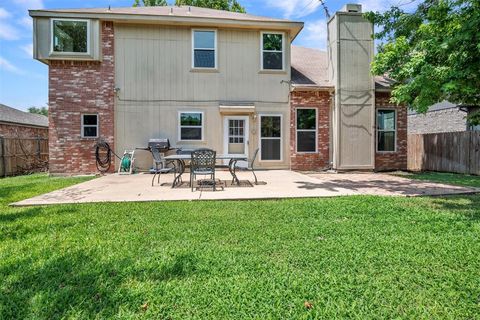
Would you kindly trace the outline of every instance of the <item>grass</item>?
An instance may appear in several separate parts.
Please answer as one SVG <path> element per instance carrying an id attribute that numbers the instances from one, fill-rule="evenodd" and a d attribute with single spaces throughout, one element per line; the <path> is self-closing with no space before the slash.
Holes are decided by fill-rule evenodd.
<path id="1" fill-rule="evenodd" d="M 402 175 L 400 176 L 412 179 L 423 180 L 440 183 L 446 184 L 457 185 L 467 187 L 473 187 L 480 188 L 480 176 L 468 175 L 452 173 L 434 172 L 422 172 L 420 173 L 413 173 L 406 175 Z"/>
<path id="2" fill-rule="evenodd" d="M 144 319 L 282 319 L 347 318 L 478 319 L 480 314 L 480 195 L 439 198 L 406 198 L 362 196 L 324 199 L 301 199 L 276 201 L 174 202 L 63 205 L 42 207 L 10 208 L 8 203 L 71 184 L 80 180 L 35 176 L 0 179 L 0 318 L 71 319 L 101 318 Z"/>

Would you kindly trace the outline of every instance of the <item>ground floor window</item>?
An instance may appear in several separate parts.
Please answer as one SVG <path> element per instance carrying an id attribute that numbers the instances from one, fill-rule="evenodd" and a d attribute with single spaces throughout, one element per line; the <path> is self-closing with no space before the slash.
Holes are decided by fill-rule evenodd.
<path id="1" fill-rule="evenodd" d="M 203 112 L 179 112 L 179 140 L 184 141 L 188 141 L 203 140 Z"/>
<path id="2" fill-rule="evenodd" d="M 281 133 L 282 119 L 280 115 L 260 115 L 260 152 L 261 160 L 281 160 Z"/>
<path id="3" fill-rule="evenodd" d="M 317 113 L 316 109 L 298 108 L 300 109 L 296 109 L 296 146 L 297 152 L 317 152 L 316 148 L 317 124 Z"/>
<path id="4" fill-rule="evenodd" d="M 98 114 L 83 114 L 81 117 L 81 136 L 84 138 L 94 138 L 98 137 Z"/>
<path id="5" fill-rule="evenodd" d="M 388 151 L 396 151 L 396 110 L 377 110 L 377 151 L 383 152 Z"/>

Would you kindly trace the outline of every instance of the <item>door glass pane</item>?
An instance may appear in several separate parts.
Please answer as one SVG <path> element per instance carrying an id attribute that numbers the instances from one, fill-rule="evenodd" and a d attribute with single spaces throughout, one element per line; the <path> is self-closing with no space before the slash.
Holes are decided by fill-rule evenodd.
<path id="1" fill-rule="evenodd" d="M 229 128 L 228 129 L 229 135 L 228 154 L 245 154 L 245 148 L 244 131 L 243 129 L 245 121 L 246 120 L 237 119 L 228 121 Z"/>
<path id="2" fill-rule="evenodd" d="M 279 139 L 262 139 L 261 142 L 261 159 L 264 160 L 279 160 L 281 159 L 280 150 L 281 140 Z"/>
<path id="3" fill-rule="evenodd" d="M 315 139 L 315 131 L 300 131 L 298 132 L 297 133 L 297 151 L 300 152 L 315 152 Z"/>

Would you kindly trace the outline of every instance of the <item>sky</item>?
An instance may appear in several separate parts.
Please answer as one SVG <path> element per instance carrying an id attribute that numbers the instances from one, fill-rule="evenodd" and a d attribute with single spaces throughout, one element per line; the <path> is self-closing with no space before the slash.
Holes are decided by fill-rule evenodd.
<path id="1" fill-rule="evenodd" d="M 33 106 L 46 106 L 48 102 L 48 67 L 43 63 L 32 58 L 32 20 L 28 14 L 28 9 L 41 9 L 99 7 L 130 7 L 134 0 L 12 0 L 1 0 L 0 5 L 0 103 L 23 110 Z M 326 45 L 326 18 L 318 0 L 239 0 L 249 14 L 289 19 L 306 23 L 304 28 L 295 40 L 294 44 L 312 48 L 325 49 Z M 385 11 L 398 0 L 336 0 L 326 0 L 325 2 L 331 14 L 338 10 L 346 3 L 362 3 L 364 11 Z M 170 4 L 174 0 L 168 0 Z"/>

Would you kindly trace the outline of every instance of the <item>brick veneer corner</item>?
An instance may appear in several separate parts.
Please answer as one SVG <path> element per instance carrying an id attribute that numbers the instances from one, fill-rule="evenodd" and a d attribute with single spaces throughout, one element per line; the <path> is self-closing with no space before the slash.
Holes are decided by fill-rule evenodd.
<path id="1" fill-rule="evenodd" d="M 103 21 L 101 25 L 101 39 L 102 61 L 69 61 L 51 60 L 49 64 L 49 133 L 50 173 L 63 175 L 96 173 L 95 153 L 94 146 L 97 139 L 81 138 L 81 114 L 86 113 L 99 114 L 99 137 L 104 138 L 114 149 L 114 27 L 113 22 Z"/>
<path id="2" fill-rule="evenodd" d="M 376 109 L 389 108 L 393 108 L 397 110 L 397 127 L 396 152 L 376 152 L 375 157 L 375 170 L 378 171 L 407 170 L 407 122 L 408 124 L 407 115 L 407 106 L 398 106 L 390 102 L 390 93 L 384 92 L 376 92 L 375 99 Z"/>
<path id="3" fill-rule="evenodd" d="M 321 170 L 329 167 L 330 163 L 329 154 L 329 145 L 330 141 L 329 136 L 331 96 L 329 92 L 323 91 L 294 91 L 291 93 L 290 122 L 290 161 L 292 170 L 307 171 L 312 171 Z M 318 130 L 317 149 L 317 153 L 296 153 L 296 108 L 313 108 L 317 109 L 318 121 L 317 126 Z"/>

